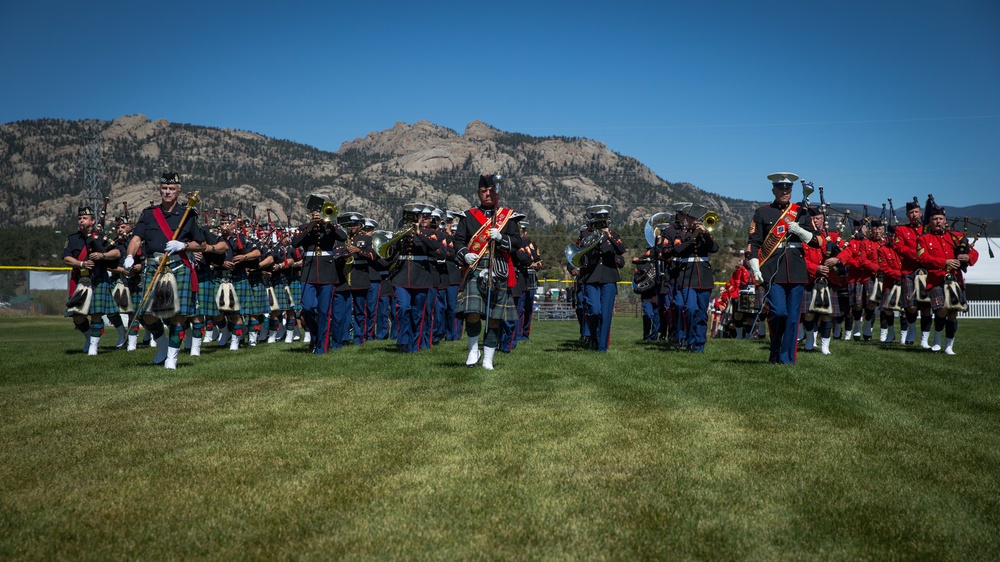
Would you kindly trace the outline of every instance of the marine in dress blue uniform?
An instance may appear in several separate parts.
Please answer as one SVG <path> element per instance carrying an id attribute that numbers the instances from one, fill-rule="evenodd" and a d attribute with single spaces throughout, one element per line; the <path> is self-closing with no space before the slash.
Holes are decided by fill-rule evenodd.
<path id="1" fill-rule="evenodd" d="M 338 225 L 324 222 L 320 212 L 323 201 L 321 197 L 311 196 L 307 205 L 312 220 L 308 223 L 300 226 L 296 235 L 291 242 L 292 246 L 302 249 L 302 316 L 310 335 L 310 351 L 317 354 L 324 354 L 328 351 L 331 328 L 333 321 L 333 295 L 335 286 L 340 282 L 334 251 L 336 243 L 347 241 L 347 232 Z"/>
<path id="2" fill-rule="evenodd" d="M 587 209 L 587 230 L 576 245 L 583 246 L 590 237 L 597 236 L 601 241 L 583 256 L 580 276 L 586 298 L 585 314 L 591 337 L 589 346 L 599 352 L 607 352 L 609 345 L 614 306 L 617 293 L 617 283 L 620 279 L 619 271 L 624 265 L 625 246 L 618 233 L 610 229 L 610 205 L 598 205 Z"/>
<path id="3" fill-rule="evenodd" d="M 766 295 L 770 341 L 769 363 L 794 364 L 796 360 L 798 326 L 804 298 L 805 288 L 809 280 L 802 244 L 814 243 L 818 246 L 807 211 L 791 203 L 792 188 L 798 176 L 787 171 L 768 175 L 772 183 L 773 203 L 756 209 L 749 228 L 749 265 L 756 283 L 762 285 Z"/>

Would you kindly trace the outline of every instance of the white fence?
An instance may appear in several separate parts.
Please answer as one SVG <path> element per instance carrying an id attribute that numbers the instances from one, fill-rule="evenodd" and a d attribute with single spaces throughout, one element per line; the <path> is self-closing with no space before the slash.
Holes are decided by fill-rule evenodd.
<path id="1" fill-rule="evenodd" d="M 959 313 L 959 318 L 982 319 L 995 319 L 1000 318 L 1000 301 L 994 300 L 989 301 L 972 301 L 968 302 L 968 310 L 963 313 Z"/>

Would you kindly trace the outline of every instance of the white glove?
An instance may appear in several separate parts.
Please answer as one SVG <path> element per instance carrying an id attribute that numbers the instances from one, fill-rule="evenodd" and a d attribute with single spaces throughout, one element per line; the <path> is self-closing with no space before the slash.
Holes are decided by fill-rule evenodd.
<path id="1" fill-rule="evenodd" d="M 497 228 L 491 228 L 489 231 L 489 235 L 491 239 L 497 241 L 501 240 L 502 236 L 500 232 Z"/>
<path id="2" fill-rule="evenodd" d="M 171 240 L 166 243 L 166 252 L 169 254 L 174 254 L 178 252 L 182 251 L 186 248 L 186 244 L 178 240 Z"/>
<path id="3" fill-rule="evenodd" d="M 465 254 L 464 258 L 465 260 L 468 265 L 472 265 L 474 263 L 479 259 L 479 255 L 475 253 L 470 252 L 466 254 Z"/>
<path id="4" fill-rule="evenodd" d="M 795 222 L 792 222 L 788 228 L 789 232 L 795 235 L 804 243 L 808 244 L 812 240 L 813 234 L 802 227 L 802 226 Z"/>
<path id="5" fill-rule="evenodd" d="M 131 255 L 127 255 L 125 259 L 124 260 L 123 265 L 124 269 L 128 269 L 132 268 L 135 262 L 134 257 Z"/>
<path id="6" fill-rule="evenodd" d="M 759 266 L 759 258 L 753 258 L 749 260 L 749 266 L 753 274 L 754 280 L 757 284 L 763 284 L 764 279 Z"/>

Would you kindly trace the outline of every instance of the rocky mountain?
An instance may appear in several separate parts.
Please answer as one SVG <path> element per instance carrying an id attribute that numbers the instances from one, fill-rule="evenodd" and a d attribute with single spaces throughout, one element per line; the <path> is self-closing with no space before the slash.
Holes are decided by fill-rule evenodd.
<path id="1" fill-rule="evenodd" d="M 262 222 L 269 208 L 276 222 L 301 222 L 305 216 L 305 202 L 309 193 L 321 193 L 344 210 L 358 210 L 388 226 L 395 223 L 405 202 L 420 201 L 451 209 L 465 209 L 471 205 L 479 173 L 500 173 L 508 178 L 500 195 L 503 203 L 527 214 L 530 222 L 538 226 L 561 224 L 570 228 L 581 223 L 583 210 L 591 204 L 613 204 L 616 222 L 640 222 L 677 201 L 696 201 L 721 214 L 724 224 L 747 224 L 753 204 L 704 192 L 687 183 L 668 183 L 633 158 L 612 152 L 600 141 L 580 138 L 538 137 L 500 131 L 480 121 L 471 122 L 462 133 L 424 121 L 396 126 L 343 144 L 336 153 L 249 132 L 151 120 L 141 115 L 128 115 L 110 121 L 31 120 L 0 125 L 0 226 L 53 226 L 71 223 L 83 191 L 85 136 L 93 135 L 100 165 L 101 191 L 111 198 L 111 215 L 120 213 L 122 201 L 136 211 L 157 197 L 156 186 L 160 173 L 170 170 L 181 172 L 185 190 L 200 190 L 203 210 L 221 207 L 232 212 L 240 201 L 246 214 L 254 205 Z"/>

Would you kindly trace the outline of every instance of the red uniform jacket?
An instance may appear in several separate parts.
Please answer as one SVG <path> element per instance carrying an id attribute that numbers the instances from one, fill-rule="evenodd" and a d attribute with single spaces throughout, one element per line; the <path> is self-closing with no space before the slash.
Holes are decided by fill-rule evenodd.
<path id="1" fill-rule="evenodd" d="M 847 282 L 855 282 L 865 280 L 874 276 L 878 271 L 878 254 L 876 244 L 867 238 L 862 239 L 852 238 L 844 249 L 836 256 L 840 262 L 847 266 Z"/>
<path id="2" fill-rule="evenodd" d="M 917 255 L 917 240 L 923 232 L 923 226 L 900 225 L 896 227 L 893 244 L 893 249 L 899 258 L 902 274 L 907 274 L 911 273 L 919 267 Z"/>
<path id="3" fill-rule="evenodd" d="M 945 261 L 957 258 L 956 246 L 964 239 L 961 232 L 953 231 L 936 234 L 928 232 L 920 236 L 917 241 L 917 252 L 919 265 L 928 270 L 928 277 L 927 288 L 930 289 L 941 284 L 947 272 Z M 978 252 L 973 248 L 969 249 L 969 266 L 974 265 L 978 260 Z M 961 285 L 964 287 L 964 280 L 961 269 L 953 272 Z"/>
<path id="4" fill-rule="evenodd" d="M 880 270 L 883 274 L 884 289 L 890 288 L 901 280 L 901 263 L 899 258 L 892 246 L 884 244 L 879 247 L 878 253 L 879 265 Z"/>

